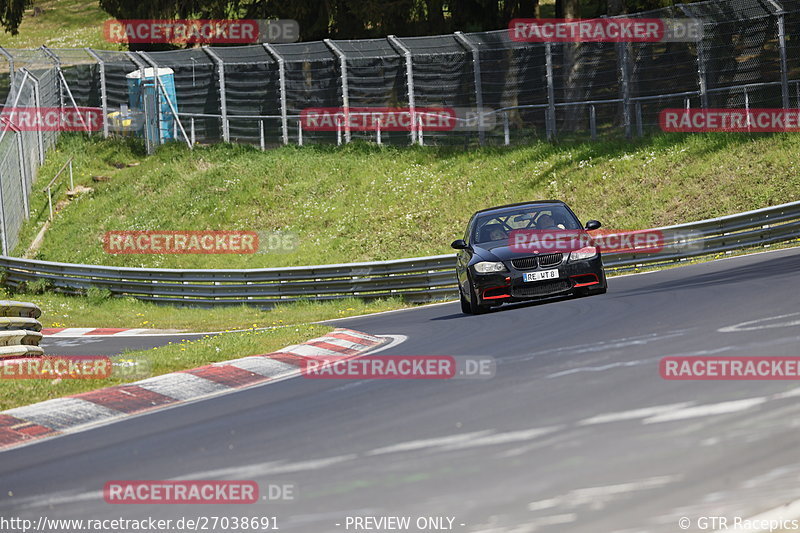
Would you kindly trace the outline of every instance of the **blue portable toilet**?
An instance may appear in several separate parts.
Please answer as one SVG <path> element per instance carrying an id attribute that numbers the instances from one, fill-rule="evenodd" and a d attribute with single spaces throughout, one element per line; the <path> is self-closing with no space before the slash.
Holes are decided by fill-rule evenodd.
<path id="1" fill-rule="evenodd" d="M 165 92 L 173 108 L 177 111 L 178 109 L 173 69 L 167 68 L 158 68 L 156 73 L 154 68 L 145 68 L 131 72 L 126 75 L 129 95 L 129 104 L 132 109 L 143 111 L 145 94 L 153 98 L 158 94 L 161 98 L 157 100 L 160 104 L 160 122 L 158 126 L 159 134 L 159 143 L 175 139 L 175 118 L 169 104 L 164 97 Z M 155 76 L 156 74 L 163 90 L 157 84 Z M 145 129 L 149 126 L 145 125 Z"/>

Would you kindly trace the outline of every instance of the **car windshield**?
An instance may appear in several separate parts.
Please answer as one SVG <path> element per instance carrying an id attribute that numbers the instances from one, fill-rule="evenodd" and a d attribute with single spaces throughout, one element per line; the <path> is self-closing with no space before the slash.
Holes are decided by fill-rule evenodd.
<path id="1" fill-rule="evenodd" d="M 509 238 L 510 231 L 519 230 L 576 230 L 581 229 L 580 223 L 566 207 L 557 205 L 549 205 L 545 207 L 522 207 L 517 210 L 491 213 L 478 217 L 474 223 L 471 237 L 473 243 L 478 244 L 501 242 Z"/>

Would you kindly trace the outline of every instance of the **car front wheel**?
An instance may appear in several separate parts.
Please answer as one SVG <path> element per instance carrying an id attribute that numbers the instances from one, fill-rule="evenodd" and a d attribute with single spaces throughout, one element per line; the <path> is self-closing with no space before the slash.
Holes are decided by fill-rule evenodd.
<path id="1" fill-rule="evenodd" d="M 462 309 L 466 313 L 476 315 L 485 313 L 489 310 L 488 306 L 481 305 L 478 303 L 478 299 L 473 288 L 472 281 L 468 278 L 468 282 L 469 298 L 467 302 L 462 303 Z M 469 306 L 469 311 L 465 310 L 465 303 Z M 463 294 L 461 298 L 464 298 Z"/>

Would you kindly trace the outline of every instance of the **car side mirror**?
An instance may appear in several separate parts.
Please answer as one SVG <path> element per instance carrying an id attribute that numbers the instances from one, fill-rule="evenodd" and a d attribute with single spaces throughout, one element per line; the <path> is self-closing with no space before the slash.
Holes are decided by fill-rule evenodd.
<path id="1" fill-rule="evenodd" d="M 457 239 L 451 243 L 451 247 L 458 250 L 465 249 L 469 248 L 468 244 L 462 239 Z"/>
<path id="2" fill-rule="evenodd" d="M 599 229 L 602 225 L 599 221 L 595 220 L 588 220 L 585 226 L 585 229 L 590 231 L 593 230 Z"/>

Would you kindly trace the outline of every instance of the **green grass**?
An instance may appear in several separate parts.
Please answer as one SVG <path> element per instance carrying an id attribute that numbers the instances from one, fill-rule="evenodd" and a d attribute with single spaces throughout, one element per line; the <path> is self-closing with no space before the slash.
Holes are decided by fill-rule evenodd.
<path id="1" fill-rule="evenodd" d="M 7 32 L 0 32 L 0 46 L 7 48 L 37 48 L 43 45 L 53 48 L 77 48 L 90 47 L 99 49 L 122 50 L 121 45 L 109 43 L 103 36 L 103 22 L 111 17 L 100 8 L 97 0 L 36 0 L 30 9 L 26 10 L 17 36 L 13 36 Z M 42 12 L 34 16 L 34 8 L 40 8 Z"/>
<path id="2" fill-rule="evenodd" d="M 263 331 L 251 331 L 203 338 L 196 341 L 186 341 L 150 350 L 127 352 L 115 360 L 135 361 L 141 369 L 138 373 L 129 373 L 124 377 L 112 377 L 108 379 L 73 379 L 55 380 L 35 379 L 0 379 L 0 411 L 19 406 L 96 389 L 140 380 L 148 377 L 176 371 L 194 368 L 215 362 L 233 359 L 250 355 L 271 353 L 289 345 L 301 343 L 311 338 L 321 336 L 332 330 L 329 326 L 307 325 Z"/>
<path id="3" fill-rule="evenodd" d="M 70 327 L 90 327 L 149 328 L 202 332 L 274 327 L 303 324 L 409 307 L 413 305 L 396 298 L 367 301 L 354 298 L 326 302 L 307 301 L 281 305 L 269 310 L 243 306 L 229 306 L 210 308 L 196 308 L 159 305 L 130 298 L 109 298 L 93 294 L 89 296 L 73 296 L 45 292 L 40 294 L 16 293 L 0 290 L 0 299 L 11 299 L 35 302 L 42 310 L 41 323 L 47 328 Z"/>
<path id="4" fill-rule="evenodd" d="M 800 136 L 785 134 L 758 136 L 713 134 L 705 135 L 661 135 L 635 141 L 612 141 L 465 150 L 433 147 L 395 148 L 356 143 L 342 148 L 324 146 L 286 147 L 263 152 L 249 146 L 217 145 L 190 150 L 176 142 L 161 148 L 154 157 L 145 158 L 136 142 L 65 137 L 41 169 L 31 202 L 32 216 L 23 229 L 15 254 L 22 254 L 47 217 L 47 196 L 38 190 L 70 156 L 75 158 L 75 182 L 94 189 L 66 205 L 58 214 L 35 258 L 49 260 L 145 267 L 210 268 L 250 268 L 393 259 L 450 252 L 449 243 L 462 234 L 466 221 L 476 209 L 512 202 L 553 198 L 568 201 L 581 219 L 597 218 L 609 229 L 636 229 L 690 221 L 788 202 L 800 198 Z M 104 233 L 113 230 L 220 230 L 289 231 L 298 234 L 299 246 L 291 252 L 232 255 L 108 255 L 101 244 Z M 92 183 L 91 175 L 109 176 L 109 182 Z M 56 198 L 63 198 L 66 184 L 62 181 Z M 118 169 L 115 164 L 140 163 Z"/>

